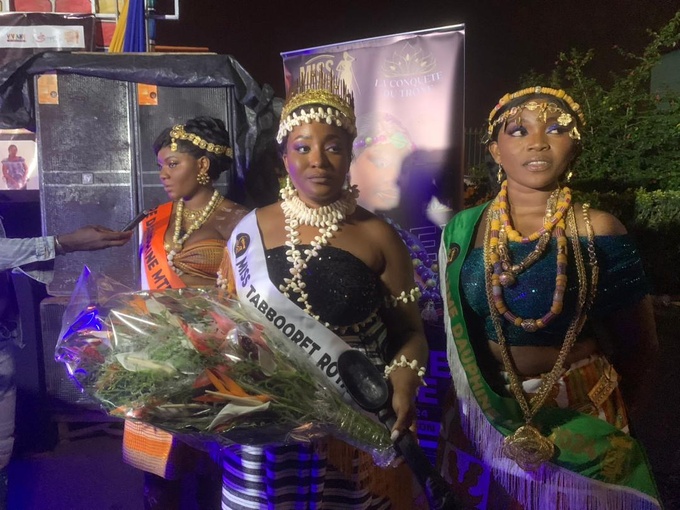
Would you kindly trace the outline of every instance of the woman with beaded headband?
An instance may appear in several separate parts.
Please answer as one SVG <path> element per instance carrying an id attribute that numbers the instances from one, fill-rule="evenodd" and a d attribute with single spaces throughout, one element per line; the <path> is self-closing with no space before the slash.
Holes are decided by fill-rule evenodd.
<path id="1" fill-rule="evenodd" d="M 388 376 L 393 388 L 392 406 L 398 418 L 391 434 L 395 439 L 414 425 L 416 393 L 421 384 L 428 353 L 417 306 L 418 290 L 414 282 L 411 260 L 399 236 L 387 223 L 356 204 L 356 188 L 346 184 L 356 130 L 352 96 L 341 81 L 328 74 L 303 75 L 284 105 L 278 137 L 290 183 L 282 191 L 281 202 L 253 211 L 237 226 L 229 242 L 219 283 L 252 304 L 254 293 L 313 340 L 312 348 L 302 347 L 316 363 L 322 355 L 334 360 L 340 351 L 349 348 L 362 350 Z M 369 455 L 331 437 L 305 445 L 227 448 L 224 453 L 225 473 L 223 492 L 223 508 L 338 508 L 359 509 L 416 508 L 411 492 L 413 477 L 404 464 L 398 468 L 379 469 Z M 314 473 L 316 482 L 295 491 L 276 485 L 275 480 L 289 476 L 297 482 L 300 473 Z M 257 467 L 266 460 L 270 483 L 258 477 L 256 484 L 241 467 L 245 458 Z M 333 363 L 326 362 L 329 384 L 338 384 Z M 241 278 L 245 267 L 249 268 L 248 279 Z"/>
<path id="2" fill-rule="evenodd" d="M 229 135 L 222 120 L 210 117 L 196 117 L 184 123 L 167 128 L 159 135 L 153 145 L 159 168 L 161 182 L 171 201 L 161 205 L 152 211 L 141 224 L 142 236 L 141 250 L 142 288 L 155 290 L 189 287 L 210 287 L 214 285 L 225 244 L 234 227 L 247 211 L 244 207 L 223 197 L 213 184 L 223 172 L 232 171 L 233 153 L 229 143 Z M 178 509 L 181 501 L 181 478 L 191 471 L 201 471 L 199 496 L 201 509 L 219 508 L 220 479 L 218 464 L 207 455 L 192 449 L 166 432 L 147 424 L 126 421 L 122 456 L 127 463 L 145 471 L 145 509 Z"/>
<path id="3" fill-rule="evenodd" d="M 439 458 L 443 475 L 480 508 L 569 509 L 659 508 L 656 490 L 642 447 L 629 433 L 628 417 L 640 402 L 646 372 L 657 349 L 654 319 L 641 261 L 623 225 L 612 215 L 572 201 L 571 190 L 559 185 L 578 153 L 585 120 L 579 105 L 563 91 L 544 87 L 532 87 L 504 96 L 491 112 L 488 122 L 488 149 L 499 168 L 501 190 L 492 202 L 458 213 L 445 228 L 441 246 L 442 274 L 447 300 L 448 356 L 455 390 L 446 403 Z"/>

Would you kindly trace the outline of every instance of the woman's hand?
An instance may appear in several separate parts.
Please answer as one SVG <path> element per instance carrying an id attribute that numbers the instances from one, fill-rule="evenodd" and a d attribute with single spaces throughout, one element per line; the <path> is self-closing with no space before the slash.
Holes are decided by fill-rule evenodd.
<path id="1" fill-rule="evenodd" d="M 416 371 L 408 367 L 399 367 L 390 372 L 389 381 L 393 389 L 392 407 L 396 415 L 396 421 L 392 429 L 391 439 L 394 441 L 402 434 L 409 429 L 415 432 L 416 404 L 416 400 L 418 389 L 422 384 L 421 380 Z"/>

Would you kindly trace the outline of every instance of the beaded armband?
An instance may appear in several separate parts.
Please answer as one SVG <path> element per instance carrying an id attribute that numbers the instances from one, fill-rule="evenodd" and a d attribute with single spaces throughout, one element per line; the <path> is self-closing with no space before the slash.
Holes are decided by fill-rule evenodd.
<path id="1" fill-rule="evenodd" d="M 416 302 L 421 296 L 421 292 L 418 286 L 416 286 L 407 292 L 403 290 L 399 296 L 389 296 L 385 298 L 386 304 L 389 307 L 395 307 L 402 303 Z"/>
<path id="2" fill-rule="evenodd" d="M 416 360 L 408 361 L 404 355 L 402 355 L 398 361 L 395 357 L 389 365 L 385 366 L 384 373 L 384 378 L 387 379 L 392 372 L 399 368 L 409 368 L 416 371 L 417 375 L 420 379 L 421 386 L 427 386 L 424 377 L 426 371 L 425 367 L 418 367 L 418 361 Z"/>

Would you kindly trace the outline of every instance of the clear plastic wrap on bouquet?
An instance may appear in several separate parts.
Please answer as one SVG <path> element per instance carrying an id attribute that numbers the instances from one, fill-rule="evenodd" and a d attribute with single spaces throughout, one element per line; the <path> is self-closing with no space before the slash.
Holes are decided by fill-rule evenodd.
<path id="1" fill-rule="evenodd" d="M 224 298 L 221 290 L 187 289 L 131 292 L 107 277 L 91 274 L 85 269 L 65 314 L 61 334 L 56 347 L 56 360 L 65 363 L 71 376 L 112 415 L 146 422 L 186 437 L 190 441 L 219 441 L 225 443 L 256 444 L 312 440 L 327 434 L 332 434 L 372 454 L 378 464 L 388 464 L 394 455 L 386 428 L 346 403 L 335 388 L 295 345 L 273 326 L 262 323 L 252 312 L 237 301 Z"/>

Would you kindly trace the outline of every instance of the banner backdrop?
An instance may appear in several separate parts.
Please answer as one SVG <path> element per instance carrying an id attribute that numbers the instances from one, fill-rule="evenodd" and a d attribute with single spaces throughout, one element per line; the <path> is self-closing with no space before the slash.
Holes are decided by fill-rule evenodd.
<path id="1" fill-rule="evenodd" d="M 44 13 L 36 12 L 2 12 L 0 16 L 0 83 L 4 82 L 22 63 L 32 55 L 48 50 L 95 51 L 95 14 Z"/>
<path id="2" fill-rule="evenodd" d="M 462 203 L 464 109 L 464 24 L 282 53 L 287 90 L 297 79 L 301 71 L 323 68 L 340 76 L 354 93 L 358 133 L 354 146 L 354 158 L 351 169 L 351 183 L 359 185 L 359 204 L 384 218 L 396 228 L 409 249 L 422 295 L 419 304 L 430 348 L 427 384 L 419 393 L 418 436 L 426 452 L 434 459 L 441 415 L 441 405 L 451 380 L 447 364 L 442 302 L 438 278 L 438 246 L 442 227 Z"/>

